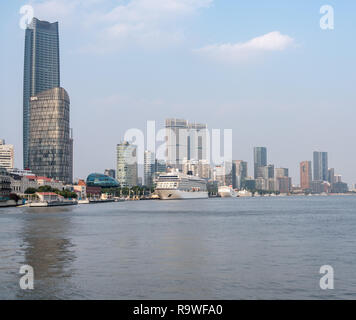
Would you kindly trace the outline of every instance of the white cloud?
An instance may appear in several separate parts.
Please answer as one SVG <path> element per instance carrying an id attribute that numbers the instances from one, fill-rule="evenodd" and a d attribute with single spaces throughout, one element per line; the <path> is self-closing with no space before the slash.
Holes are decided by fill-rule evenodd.
<path id="1" fill-rule="evenodd" d="M 198 49 L 194 50 L 194 52 L 206 57 L 223 62 L 234 62 L 245 61 L 252 58 L 257 57 L 267 52 L 282 51 L 294 45 L 294 39 L 286 35 L 281 34 L 278 30 L 252 39 L 246 42 L 232 44 L 234 43 L 219 44 L 211 45 Z"/>
<path id="2" fill-rule="evenodd" d="M 77 24 L 79 28 L 82 28 L 91 33 L 91 38 L 94 42 L 87 45 L 87 48 L 96 48 L 101 52 L 105 52 L 109 50 L 115 50 L 127 45 L 139 45 L 145 47 L 157 47 L 168 46 L 181 43 L 184 39 L 184 28 L 183 19 L 193 15 L 200 9 L 209 7 L 214 0 L 141 0 L 119 1 L 114 2 L 110 0 L 33 0 L 32 4 L 35 10 L 35 16 L 41 19 L 64 21 L 72 27 Z"/>

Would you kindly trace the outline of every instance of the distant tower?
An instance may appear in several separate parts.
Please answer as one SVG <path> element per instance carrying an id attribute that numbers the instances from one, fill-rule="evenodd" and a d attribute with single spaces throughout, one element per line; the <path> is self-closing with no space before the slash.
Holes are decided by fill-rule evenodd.
<path id="1" fill-rule="evenodd" d="M 182 170 L 184 160 L 208 160 L 208 143 L 207 138 L 208 136 L 207 125 L 198 123 L 189 123 L 188 120 L 171 118 L 173 119 L 166 119 L 165 124 L 167 140 L 166 147 L 167 164 L 168 166 Z"/>
<path id="2" fill-rule="evenodd" d="M 13 145 L 5 144 L 5 140 L 1 139 L 0 140 L 0 168 L 4 168 L 8 170 L 10 170 L 14 168 L 14 147 Z"/>
<path id="3" fill-rule="evenodd" d="M 23 103 L 23 155 L 24 169 L 29 168 L 29 152 L 30 110 L 30 97 L 34 96 L 43 91 L 54 88 L 60 87 L 60 68 L 59 43 L 58 22 L 51 23 L 33 18 L 32 23 L 27 27 L 25 35 L 24 70 Z"/>
<path id="4" fill-rule="evenodd" d="M 328 181 L 328 153 L 326 152 L 320 152 L 314 151 L 313 156 L 313 165 L 314 181 Z"/>
<path id="5" fill-rule="evenodd" d="M 312 179 L 312 166 L 311 161 L 304 161 L 300 163 L 300 181 L 301 189 L 304 190 L 310 190 L 312 186 L 311 187 Z"/>
<path id="6" fill-rule="evenodd" d="M 267 166 L 267 151 L 266 147 L 255 147 L 254 150 L 254 177 L 256 180 L 259 176 L 259 168 Z"/>
<path id="7" fill-rule="evenodd" d="M 153 186 L 153 182 L 155 170 L 155 157 L 153 152 L 146 150 L 144 153 L 144 185 L 148 187 L 152 187 Z"/>
<path id="8" fill-rule="evenodd" d="M 70 123 L 70 101 L 67 92 L 62 88 L 54 88 L 49 90 L 43 91 L 30 99 L 29 154 L 29 166 L 32 172 L 39 176 L 43 176 L 55 179 L 70 184 L 73 179 L 73 141 L 71 136 Z"/>
<path id="9" fill-rule="evenodd" d="M 137 154 L 137 146 L 133 145 L 126 141 L 125 141 L 117 145 L 117 169 L 116 173 L 118 182 L 119 182 L 121 187 L 132 187 L 137 185 L 138 181 L 138 177 Z"/>

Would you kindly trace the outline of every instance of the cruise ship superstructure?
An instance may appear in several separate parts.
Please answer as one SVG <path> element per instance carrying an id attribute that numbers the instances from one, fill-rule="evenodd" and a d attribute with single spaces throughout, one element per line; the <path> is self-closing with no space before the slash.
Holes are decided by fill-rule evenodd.
<path id="1" fill-rule="evenodd" d="M 203 199 L 208 198 L 207 184 L 206 180 L 196 176 L 183 174 L 179 172 L 174 172 L 160 175 L 157 181 L 156 193 L 158 194 L 161 200 L 193 199 Z"/>

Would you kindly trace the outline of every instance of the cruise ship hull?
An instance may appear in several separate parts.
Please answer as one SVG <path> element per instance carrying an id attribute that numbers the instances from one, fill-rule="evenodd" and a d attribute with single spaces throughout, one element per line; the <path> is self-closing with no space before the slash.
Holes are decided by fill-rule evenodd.
<path id="1" fill-rule="evenodd" d="M 236 197 L 238 196 L 236 192 L 232 188 L 228 187 L 219 187 L 218 192 L 219 196 L 224 198 L 227 197 Z"/>
<path id="2" fill-rule="evenodd" d="M 161 200 L 173 200 L 194 199 L 207 199 L 208 197 L 208 192 L 206 191 L 194 191 L 196 192 L 191 191 L 187 192 L 188 191 L 174 190 L 156 190 L 156 191 L 159 196 Z"/>

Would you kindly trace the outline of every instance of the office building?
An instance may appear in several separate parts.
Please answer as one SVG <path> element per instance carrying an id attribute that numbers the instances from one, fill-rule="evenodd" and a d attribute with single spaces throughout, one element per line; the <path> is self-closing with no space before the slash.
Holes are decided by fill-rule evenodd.
<path id="1" fill-rule="evenodd" d="M 335 169 L 333 168 L 329 168 L 328 171 L 328 177 L 327 181 L 332 184 L 335 182 L 336 182 L 335 179 Z"/>
<path id="2" fill-rule="evenodd" d="M 254 150 L 254 175 L 255 179 L 259 177 L 260 172 L 259 168 L 262 167 L 267 166 L 267 151 L 266 147 L 255 147 Z"/>
<path id="3" fill-rule="evenodd" d="M 4 168 L 8 170 L 12 170 L 14 167 L 14 147 L 13 145 L 5 144 L 5 140 L 1 139 L 0 140 L 0 168 Z"/>
<path id="4" fill-rule="evenodd" d="M 313 167 L 314 181 L 328 181 L 328 153 L 326 152 L 317 152 L 316 150 L 313 154 Z"/>
<path id="5" fill-rule="evenodd" d="M 174 168 L 182 169 L 184 159 L 189 160 L 208 160 L 208 133 L 206 124 L 190 123 L 186 120 L 182 119 L 166 119 L 165 125 L 167 138 L 166 145 L 167 165 Z"/>
<path id="6" fill-rule="evenodd" d="M 287 168 L 275 168 L 275 170 L 274 174 L 275 178 L 277 178 L 288 177 L 289 175 L 289 169 Z"/>
<path id="7" fill-rule="evenodd" d="M 154 153 L 148 150 L 147 149 L 144 153 L 144 185 L 148 187 L 152 187 L 154 182 L 155 166 L 155 157 Z"/>
<path id="8" fill-rule="evenodd" d="M 29 167 L 33 173 L 39 176 L 43 176 L 64 182 L 71 185 L 73 178 L 73 140 L 71 136 L 70 123 L 70 101 L 67 92 L 62 88 L 54 88 L 42 92 L 30 98 L 30 110 L 29 143 L 28 147 L 29 153 Z"/>
<path id="9" fill-rule="evenodd" d="M 11 186 L 11 182 L 10 177 L 8 173 L 4 168 L 0 168 L 0 205 L 1 207 L 1 202 L 5 202 L 9 200 L 10 200 Z"/>
<path id="10" fill-rule="evenodd" d="M 312 184 L 311 186 L 312 180 L 312 166 L 311 161 L 304 161 L 300 163 L 300 184 L 301 188 L 303 191 L 312 189 Z"/>
<path id="11" fill-rule="evenodd" d="M 116 177 L 116 171 L 113 169 L 105 169 L 104 174 L 105 175 L 107 176 L 115 179 Z"/>
<path id="12" fill-rule="evenodd" d="M 233 160 L 232 163 L 232 182 L 233 188 L 235 188 L 239 189 L 244 188 L 246 179 L 248 174 L 248 164 L 246 161 L 238 160 Z"/>
<path id="13" fill-rule="evenodd" d="M 117 176 L 117 180 L 121 187 L 132 187 L 137 185 L 138 181 L 138 177 L 137 154 L 137 146 L 129 143 L 130 142 L 125 141 L 117 145 L 117 170 L 116 172 Z"/>
<path id="14" fill-rule="evenodd" d="M 29 168 L 29 150 L 30 128 L 30 97 L 35 96 L 39 93 L 46 90 L 60 87 L 60 70 L 59 47 L 59 43 L 58 22 L 51 23 L 33 18 L 32 22 L 27 28 L 25 34 L 24 70 L 23 99 L 23 153 L 24 169 Z"/>

